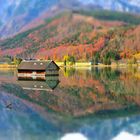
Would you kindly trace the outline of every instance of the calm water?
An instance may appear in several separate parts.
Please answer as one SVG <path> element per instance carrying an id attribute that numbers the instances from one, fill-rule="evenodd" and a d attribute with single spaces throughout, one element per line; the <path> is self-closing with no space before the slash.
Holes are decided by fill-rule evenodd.
<path id="1" fill-rule="evenodd" d="M 46 80 L 24 79 L 17 80 L 16 71 L 0 70 L 0 136 L 0 140 L 129 140 L 140 140 L 140 73 L 140 69 L 134 68 L 129 70 L 125 69 L 109 69 L 111 68 L 101 69 L 94 68 L 90 69 L 67 69 L 61 70 L 59 77 L 46 77 Z"/>

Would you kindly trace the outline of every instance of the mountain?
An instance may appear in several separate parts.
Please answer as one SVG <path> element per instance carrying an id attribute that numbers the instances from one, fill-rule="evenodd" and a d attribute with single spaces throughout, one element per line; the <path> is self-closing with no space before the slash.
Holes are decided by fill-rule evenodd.
<path id="1" fill-rule="evenodd" d="M 85 4 L 85 5 L 92 4 L 98 6 L 103 9 L 111 10 L 116 11 L 126 12 L 135 13 L 140 13 L 140 0 L 97 0 L 99 1 L 95 0 L 86 0 L 88 1 L 78 0 L 81 2 Z"/>
<path id="2" fill-rule="evenodd" d="M 116 11 L 127 12 L 138 14 L 140 13 L 140 0 L 105 0 L 85 0 L 87 1 L 79 0 L 68 0 L 70 1 L 64 0 L 50 0 L 52 1 L 46 0 L 29 0 L 31 1 L 25 0 L 1 0 L 0 3 L 0 38 L 6 38 L 14 35 L 25 30 L 26 29 L 33 28 L 28 26 L 28 25 L 32 24 L 33 21 L 34 25 L 34 27 L 39 25 L 34 23 L 37 22 L 36 23 L 38 22 L 38 18 L 42 20 L 51 16 L 53 16 L 55 9 L 55 13 L 68 9 L 70 10 L 85 9 L 83 10 L 92 9 L 103 9 Z"/>
<path id="3" fill-rule="evenodd" d="M 12 35 L 19 31 L 21 28 L 33 20 L 37 17 L 43 12 L 45 12 L 53 5 L 54 5 L 59 1 L 57 0 L 50 0 L 52 1 L 44 0 L 29 0 L 31 1 L 25 0 L 7 0 L 3 1 L 4 0 L 0 1 L 0 18 L 1 16 L 0 23 L 0 36 L 5 37 Z"/>
<path id="4" fill-rule="evenodd" d="M 72 12 L 67 11 L 63 13 L 63 12 L 59 14 L 54 17 L 46 19 L 44 24 L 17 35 L 11 38 L 4 40 L 0 42 L 1 55 L 5 55 L 16 56 L 24 58 L 52 59 L 56 60 L 63 61 L 65 56 L 74 56 L 77 61 L 91 61 L 95 54 L 100 53 L 101 61 L 103 61 L 102 58 L 110 57 L 113 61 L 121 59 L 131 58 L 139 52 L 140 52 L 139 42 L 140 38 L 140 26 L 138 25 L 136 26 L 130 25 L 126 22 L 123 21 L 125 18 L 120 21 L 116 21 L 114 18 L 114 21 L 99 20 L 93 17 L 92 14 L 86 15 L 76 11 Z M 133 16 L 132 22 L 140 18 Z M 129 16 L 124 13 L 122 17 Z M 101 11 L 104 13 L 106 11 Z"/>

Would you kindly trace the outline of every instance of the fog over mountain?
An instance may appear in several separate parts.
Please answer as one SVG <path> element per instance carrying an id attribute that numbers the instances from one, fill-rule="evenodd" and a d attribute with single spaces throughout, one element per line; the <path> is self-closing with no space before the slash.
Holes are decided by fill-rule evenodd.
<path id="1" fill-rule="evenodd" d="M 28 24 L 41 15 L 42 13 L 47 12 L 54 7 L 58 6 L 62 8 L 71 8 L 69 9 L 78 8 L 83 8 L 85 5 L 86 9 L 88 6 L 96 7 L 97 8 L 98 7 L 102 9 L 112 10 L 124 12 L 137 13 L 139 14 L 140 12 L 140 0 L 1 0 L 0 3 L 0 37 L 5 37 L 13 35 L 19 31 L 20 31 L 20 29 Z"/>
<path id="2" fill-rule="evenodd" d="M 88 1 L 78 0 L 81 2 L 85 4 L 85 5 L 90 4 L 96 5 L 99 6 L 104 9 L 113 10 L 125 12 L 129 12 L 138 13 L 140 12 L 140 0 L 97 0 L 99 1 L 95 0 L 86 0 Z"/>

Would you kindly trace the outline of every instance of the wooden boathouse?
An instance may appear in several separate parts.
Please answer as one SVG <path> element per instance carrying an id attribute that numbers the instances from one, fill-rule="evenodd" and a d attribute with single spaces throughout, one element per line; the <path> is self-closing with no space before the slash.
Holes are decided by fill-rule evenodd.
<path id="1" fill-rule="evenodd" d="M 55 76 L 59 75 L 59 69 L 60 69 L 59 67 L 54 61 L 50 60 L 46 61 L 36 60 L 31 60 L 29 61 L 22 61 L 18 67 L 18 77 L 38 77 L 51 76 Z"/>

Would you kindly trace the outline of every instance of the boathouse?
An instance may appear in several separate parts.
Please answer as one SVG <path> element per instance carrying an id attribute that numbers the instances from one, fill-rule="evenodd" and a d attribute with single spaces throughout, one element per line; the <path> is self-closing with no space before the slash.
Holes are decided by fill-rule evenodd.
<path id="1" fill-rule="evenodd" d="M 49 75 L 53 76 L 57 75 L 55 76 L 59 75 L 59 69 L 60 69 L 57 64 L 53 61 L 52 60 L 46 61 L 39 61 L 35 60 L 31 60 L 29 61 L 22 61 L 18 67 L 18 77 L 36 77 L 49 76 Z"/>

